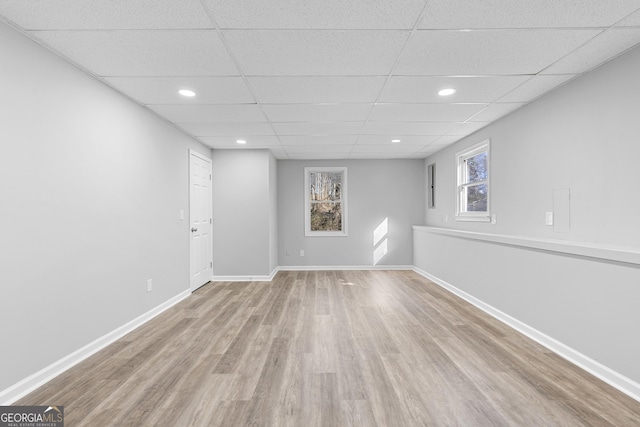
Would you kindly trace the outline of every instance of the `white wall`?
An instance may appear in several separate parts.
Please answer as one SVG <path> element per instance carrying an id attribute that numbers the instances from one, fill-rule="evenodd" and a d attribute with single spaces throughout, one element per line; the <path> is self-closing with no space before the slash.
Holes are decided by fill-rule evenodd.
<path id="1" fill-rule="evenodd" d="M 213 150 L 213 240 L 214 276 L 269 276 L 274 270 L 272 252 L 277 244 L 272 237 L 276 235 L 273 216 L 277 214 L 277 209 L 274 205 L 275 198 L 271 184 L 275 179 L 274 162 L 269 150 Z"/>
<path id="2" fill-rule="evenodd" d="M 373 231 L 388 217 L 388 252 L 377 265 L 412 265 L 412 237 L 411 226 L 422 222 L 425 205 L 425 176 L 423 160 L 350 160 L 310 161 L 278 160 L 279 237 L 279 266 L 373 266 Z M 304 169 L 308 166 L 346 166 L 348 178 L 348 237 L 305 237 L 304 220 Z M 299 255 L 300 249 L 305 251 L 304 258 Z"/>
<path id="3" fill-rule="evenodd" d="M 564 86 L 533 103 L 456 144 L 426 159 L 425 164 L 435 162 L 437 166 L 436 209 L 426 211 L 426 223 L 430 226 L 582 243 L 599 248 L 610 246 L 626 246 L 630 252 L 640 253 L 638 178 L 640 97 L 640 49 L 636 49 Z M 498 309 L 580 353 L 636 382 L 636 393 L 640 393 L 640 343 L 638 339 L 640 288 L 640 265 L 514 247 L 416 231 L 414 265 L 443 281 Z M 456 222 L 452 220 L 455 209 L 455 175 L 454 152 L 487 138 L 491 139 L 491 183 L 493 212 L 497 214 L 497 224 Z M 570 188 L 570 231 L 559 232 L 544 224 L 545 212 L 553 210 L 553 189 Z M 449 222 L 443 222 L 443 215 L 449 215 Z"/>
<path id="4" fill-rule="evenodd" d="M 3 343 L 0 355 L 0 391 L 12 385 L 177 295 L 189 288 L 189 242 L 188 221 L 179 221 L 180 209 L 188 219 L 188 148 L 207 154 L 211 152 L 158 118 L 6 26 L 0 24 L 0 264 L 0 334 Z M 146 293 L 146 280 L 153 279 L 154 291 Z"/>

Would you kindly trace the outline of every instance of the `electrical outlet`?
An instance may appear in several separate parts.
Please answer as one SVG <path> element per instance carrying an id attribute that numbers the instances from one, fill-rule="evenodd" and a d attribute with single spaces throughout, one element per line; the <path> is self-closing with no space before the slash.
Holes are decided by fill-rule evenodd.
<path id="1" fill-rule="evenodd" d="M 304 250 L 300 250 L 299 254 L 300 252 L 300 257 L 304 257 L 305 255 Z"/>
<path id="2" fill-rule="evenodd" d="M 491 217 L 491 224 L 496 224 L 497 220 L 497 218 L 496 214 L 492 214 Z"/>
<path id="3" fill-rule="evenodd" d="M 285 255 L 288 256 L 290 256 L 290 250 L 288 249 L 285 250 Z"/>
<path id="4" fill-rule="evenodd" d="M 148 279 L 147 282 L 147 292 L 151 292 L 153 287 L 152 279 Z"/>

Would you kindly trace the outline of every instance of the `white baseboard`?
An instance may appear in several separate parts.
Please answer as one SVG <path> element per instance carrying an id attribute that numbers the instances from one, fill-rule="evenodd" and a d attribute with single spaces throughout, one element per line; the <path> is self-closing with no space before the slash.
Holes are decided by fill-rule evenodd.
<path id="1" fill-rule="evenodd" d="M 542 345 L 570 362 L 586 371 L 636 400 L 640 402 L 640 384 L 592 359 L 585 355 L 528 325 L 489 305 L 443 280 L 414 266 L 412 270 L 470 303 L 503 323 Z"/>
<path id="2" fill-rule="evenodd" d="M 346 266 L 342 265 L 340 266 L 280 266 L 279 269 L 281 271 L 305 271 L 328 270 L 413 270 L 414 267 L 411 265 L 368 265 Z"/>
<path id="3" fill-rule="evenodd" d="M 10 405 L 80 362 L 147 322 L 169 308 L 191 295 L 191 291 L 187 290 L 157 306 L 149 311 L 66 356 L 41 370 L 6 389 L 0 392 L 0 405 Z"/>
<path id="4" fill-rule="evenodd" d="M 271 273 L 270 275 L 258 275 L 254 276 L 244 275 L 234 275 L 218 276 L 214 275 L 212 281 L 215 282 L 234 282 L 257 281 L 270 281 L 274 278 L 278 271 L 280 271 L 280 267 L 276 267 Z"/>
<path id="5" fill-rule="evenodd" d="M 356 265 L 354 266 L 282 266 L 276 267 L 270 275 L 260 275 L 256 276 L 240 275 L 214 276 L 212 281 L 217 282 L 234 282 L 257 281 L 271 281 L 279 271 L 306 271 L 329 270 L 413 270 L 413 265 L 380 265 L 376 266 L 368 265 Z"/>
<path id="6" fill-rule="evenodd" d="M 214 276 L 214 281 L 271 281 L 279 271 L 347 270 L 412 270 L 477 307 L 493 317 L 521 333 L 636 400 L 640 402 L 640 384 L 628 378 L 518 320 L 429 273 L 414 266 L 405 265 L 383 266 L 279 266 L 268 276 Z M 0 405 L 9 405 L 115 341 L 189 296 L 191 292 L 187 290 L 118 328 L 8 388 L 0 392 Z"/>

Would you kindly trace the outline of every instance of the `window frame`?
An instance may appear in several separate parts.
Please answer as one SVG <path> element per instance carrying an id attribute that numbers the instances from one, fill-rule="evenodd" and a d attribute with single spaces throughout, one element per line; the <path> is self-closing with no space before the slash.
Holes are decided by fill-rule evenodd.
<path id="1" fill-rule="evenodd" d="M 455 220 L 460 221 L 491 222 L 491 167 L 491 159 L 490 140 L 488 139 L 473 145 L 456 153 L 455 157 L 456 165 L 456 213 Z M 487 207 L 486 211 L 469 211 L 465 209 L 466 202 L 463 198 L 464 190 L 469 187 L 482 185 L 486 183 L 487 191 Z M 487 179 L 471 183 L 466 182 L 466 168 L 464 162 L 468 159 L 477 155 L 486 151 L 487 167 Z"/>
<path id="2" fill-rule="evenodd" d="M 347 167 L 304 167 L 304 199 L 305 221 L 305 236 L 314 237 L 344 237 L 348 236 L 348 231 L 347 227 L 348 223 L 347 178 Z M 341 195 L 339 203 L 342 203 L 342 231 L 311 231 L 311 215 L 310 184 L 309 180 L 310 174 L 316 172 L 333 172 L 342 174 L 342 179 L 340 195 Z M 328 203 L 326 201 L 322 203 Z"/>

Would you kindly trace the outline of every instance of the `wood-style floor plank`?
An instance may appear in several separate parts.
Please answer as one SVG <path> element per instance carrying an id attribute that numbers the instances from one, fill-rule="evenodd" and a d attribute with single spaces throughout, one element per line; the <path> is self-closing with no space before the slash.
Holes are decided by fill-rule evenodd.
<path id="1" fill-rule="evenodd" d="M 271 282 L 211 282 L 180 303 L 19 401 L 19 405 L 65 405 L 66 425 L 77 426 L 475 426 L 640 426 L 640 404 L 440 287 L 410 271 L 303 271 L 279 273 Z"/>

